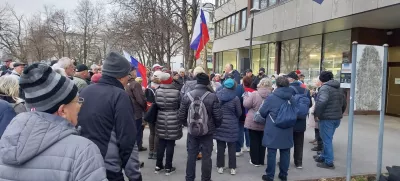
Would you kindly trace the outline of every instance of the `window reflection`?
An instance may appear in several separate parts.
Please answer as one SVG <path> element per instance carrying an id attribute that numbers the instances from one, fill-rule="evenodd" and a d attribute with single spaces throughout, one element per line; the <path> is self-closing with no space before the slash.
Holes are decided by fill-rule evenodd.
<path id="1" fill-rule="evenodd" d="M 318 36 L 313 36 L 300 39 L 300 54 L 299 69 L 305 77 L 304 83 L 311 85 L 314 78 L 318 78 L 320 71 L 321 53 L 322 35 L 316 35 Z"/>
<path id="2" fill-rule="evenodd" d="M 224 71 L 224 68 L 226 64 L 232 64 L 234 67 L 235 70 L 237 67 L 236 63 L 237 61 L 237 51 L 235 50 L 231 50 L 229 51 L 224 51 L 223 54 L 223 64 L 221 70 L 220 70 L 221 72 Z"/>
<path id="3" fill-rule="evenodd" d="M 341 66 L 342 63 L 344 58 L 348 59 L 348 55 L 350 54 L 351 40 L 351 31 L 349 30 L 345 30 L 347 31 L 343 31 L 326 34 L 324 38 L 324 59 L 322 62 L 322 69 L 325 70 L 331 71 L 334 75 L 335 80 L 340 80 L 340 76 Z"/>
<path id="4" fill-rule="evenodd" d="M 266 68 L 268 75 L 276 74 L 275 73 L 275 54 L 276 44 L 274 43 L 270 43 L 268 47 L 269 51 L 268 52 L 268 71 Z"/>
<path id="5" fill-rule="evenodd" d="M 281 50 L 281 58 L 280 73 L 282 73 L 286 74 L 297 69 L 298 57 L 299 41 L 298 39 L 294 39 L 294 40 L 283 41 L 282 43 Z"/>
<path id="6" fill-rule="evenodd" d="M 264 68 L 267 70 L 265 71 L 269 71 L 267 69 L 268 51 L 268 44 L 263 44 L 262 46 L 261 44 L 260 55 L 260 68 Z M 255 70 L 253 71 L 257 71 L 259 70 Z M 266 74 L 269 72 L 265 72 Z"/>
<path id="7" fill-rule="evenodd" d="M 260 46 L 253 46 L 252 53 L 252 66 L 253 72 L 257 71 L 260 67 Z"/>

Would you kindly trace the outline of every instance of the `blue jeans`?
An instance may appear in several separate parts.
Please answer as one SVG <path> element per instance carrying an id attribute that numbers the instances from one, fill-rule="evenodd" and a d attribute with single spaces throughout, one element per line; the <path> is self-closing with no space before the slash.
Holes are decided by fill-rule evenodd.
<path id="1" fill-rule="evenodd" d="M 244 123 L 243 125 L 240 121 L 239 124 L 239 128 L 238 141 L 236 141 L 236 152 L 240 152 L 242 147 L 244 146 L 244 141 L 246 140 L 246 147 L 250 147 L 250 140 L 249 133 L 248 129 L 244 128 Z M 244 139 L 245 137 L 245 140 Z"/>
<path id="2" fill-rule="evenodd" d="M 289 168 L 290 162 L 290 148 L 286 149 L 279 149 L 280 153 L 279 169 L 280 171 L 279 176 L 282 176 L 287 177 L 288 173 L 287 173 Z M 273 180 L 275 175 L 276 161 L 276 157 L 277 149 L 272 148 L 268 148 L 267 151 L 267 166 L 266 171 L 267 177 L 268 177 Z"/>
<path id="3" fill-rule="evenodd" d="M 333 141 L 332 143 L 334 133 L 335 133 L 336 128 L 338 128 L 340 124 L 340 120 L 321 120 L 320 119 L 319 124 L 320 135 L 323 142 L 323 151 L 321 155 L 321 158 L 324 159 L 326 164 L 331 165 L 333 164 L 334 160 Z"/>

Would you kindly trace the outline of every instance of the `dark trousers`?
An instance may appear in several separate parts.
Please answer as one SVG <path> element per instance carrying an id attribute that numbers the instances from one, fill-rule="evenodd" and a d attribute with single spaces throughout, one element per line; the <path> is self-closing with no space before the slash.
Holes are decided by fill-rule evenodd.
<path id="1" fill-rule="evenodd" d="M 317 147 L 322 149 L 323 147 L 323 143 L 322 138 L 321 138 L 319 129 L 315 128 L 314 132 L 315 130 L 315 138 L 317 141 Z"/>
<path id="2" fill-rule="evenodd" d="M 232 169 L 236 169 L 236 142 L 226 142 L 217 140 L 217 166 L 218 168 L 225 167 L 225 149 L 227 145 L 228 147 L 228 156 L 229 168 Z"/>
<path id="3" fill-rule="evenodd" d="M 136 137 L 136 141 L 138 148 L 141 148 L 143 146 L 143 142 L 142 135 L 143 137 L 142 130 L 142 119 L 139 119 L 135 121 L 136 125 L 136 131 L 137 129 Z"/>
<path id="4" fill-rule="evenodd" d="M 279 169 L 280 171 L 279 175 L 287 177 L 288 173 L 287 173 L 289 168 L 290 160 L 290 148 L 286 149 L 279 149 L 280 153 Z M 268 147 L 267 160 L 267 164 L 266 173 L 269 178 L 273 180 L 274 180 L 276 164 L 276 157 L 277 149 L 269 148 Z"/>
<path id="5" fill-rule="evenodd" d="M 211 179 L 212 167 L 212 161 L 211 157 L 213 148 L 213 135 L 208 135 L 196 137 L 189 134 L 187 136 L 187 147 L 188 155 L 186 171 L 186 181 L 194 181 L 196 177 L 196 160 L 198 152 L 199 148 L 200 150 L 200 144 L 202 147 L 201 149 L 202 153 L 202 164 L 201 169 L 202 173 L 201 178 L 202 181 L 210 181 Z"/>
<path id="6" fill-rule="evenodd" d="M 160 168 L 171 169 L 172 167 L 172 163 L 174 152 L 175 140 L 171 140 L 159 139 L 158 147 L 157 152 L 157 159 L 156 166 Z M 166 159 L 165 166 L 164 168 L 163 163 L 164 153 L 166 153 Z"/>
<path id="7" fill-rule="evenodd" d="M 295 132 L 293 133 L 294 147 L 294 164 L 297 166 L 302 166 L 303 153 L 304 139 L 304 132 Z"/>
<path id="8" fill-rule="evenodd" d="M 251 162 L 256 165 L 264 165 L 265 155 L 266 148 L 263 146 L 262 145 L 262 141 L 264 133 L 263 131 L 259 131 L 251 130 L 249 128 L 249 135 L 251 144 L 250 145 L 250 154 Z"/>
<path id="9" fill-rule="evenodd" d="M 153 123 L 149 123 L 150 134 L 149 137 L 149 151 L 152 152 L 157 152 L 158 138 L 156 134 L 155 128 L 155 124 Z"/>

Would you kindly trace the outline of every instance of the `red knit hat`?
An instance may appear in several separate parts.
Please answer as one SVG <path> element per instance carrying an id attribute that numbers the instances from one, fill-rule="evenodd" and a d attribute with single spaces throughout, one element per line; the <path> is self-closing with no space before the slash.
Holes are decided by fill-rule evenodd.
<path id="1" fill-rule="evenodd" d="M 98 83 L 99 80 L 102 76 L 102 74 L 101 74 L 97 73 L 99 74 L 94 74 L 91 78 L 91 82 L 96 83 Z"/>
<path id="2" fill-rule="evenodd" d="M 301 71 L 300 70 L 296 70 L 296 74 L 299 74 L 297 75 L 301 74 Z"/>

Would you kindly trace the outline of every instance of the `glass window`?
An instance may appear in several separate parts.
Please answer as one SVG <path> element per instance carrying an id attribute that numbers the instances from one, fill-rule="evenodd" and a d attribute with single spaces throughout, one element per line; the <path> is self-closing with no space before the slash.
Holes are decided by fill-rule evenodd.
<path id="1" fill-rule="evenodd" d="M 234 67 L 235 70 L 237 68 L 236 64 L 237 60 L 237 54 L 236 50 L 232 50 L 234 51 L 224 51 L 223 54 L 223 62 L 222 69 L 220 70 L 222 74 L 222 71 L 224 71 L 224 68 L 226 64 L 232 64 Z"/>
<path id="2" fill-rule="evenodd" d="M 222 19 L 220 22 L 219 27 L 220 25 L 220 31 L 221 29 L 220 34 L 220 36 L 224 36 L 225 34 L 226 29 L 225 31 L 225 24 L 224 26 L 225 22 L 225 19 Z"/>
<path id="3" fill-rule="evenodd" d="M 239 24 L 240 26 L 239 22 L 240 18 L 238 17 L 240 17 L 240 13 L 236 13 L 235 16 L 235 31 L 239 31 Z"/>
<path id="4" fill-rule="evenodd" d="M 268 0 L 260 0 L 260 9 L 263 9 L 267 7 L 268 5 Z"/>
<path id="5" fill-rule="evenodd" d="M 260 69 L 261 67 L 266 69 L 267 72 L 267 68 L 268 52 L 268 44 L 263 44 L 262 46 L 261 44 L 260 53 Z M 258 70 L 253 70 L 256 71 Z M 265 73 L 267 73 L 266 71 Z"/>
<path id="6" fill-rule="evenodd" d="M 268 47 L 269 51 L 268 52 L 268 71 L 266 68 L 268 75 L 276 74 L 275 73 L 275 51 L 276 47 L 275 43 L 270 43 Z"/>
<path id="7" fill-rule="evenodd" d="M 348 56 L 352 54 L 350 53 L 351 43 L 351 31 L 349 30 L 345 30 L 347 31 L 343 31 L 326 34 L 324 38 L 324 59 L 322 62 L 322 69 L 331 71 L 334 75 L 335 80 L 340 80 L 340 76 L 341 66 L 343 59 L 348 59 Z"/>
<path id="8" fill-rule="evenodd" d="M 241 29 L 245 29 L 247 21 L 247 11 L 246 10 L 242 10 L 241 15 Z"/>
<path id="9" fill-rule="evenodd" d="M 225 18 L 225 24 L 224 29 L 225 27 L 225 32 L 224 32 L 226 36 L 228 33 L 230 29 L 230 25 L 229 21 L 230 19 L 229 18 Z M 229 30 L 228 29 L 229 27 Z"/>
<path id="10" fill-rule="evenodd" d="M 277 2 L 277 0 L 269 0 L 269 2 L 268 6 L 272 6 L 276 4 Z"/>
<path id="11" fill-rule="evenodd" d="M 215 25 L 216 26 L 215 31 L 215 35 L 214 33 L 216 39 L 217 38 L 219 37 L 219 24 L 218 26 L 219 22 L 216 22 Z"/>
<path id="12" fill-rule="evenodd" d="M 235 32 L 235 15 L 233 15 L 229 18 L 231 18 L 231 25 L 230 30 L 231 28 L 231 33 Z"/>
<path id="13" fill-rule="evenodd" d="M 252 0 L 253 4 L 252 3 L 252 8 L 260 8 L 260 0 Z"/>
<path id="14" fill-rule="evenodd" d="M 281 51 L 281 58 L 280 73 L 282 73 L 286 74 L 297 69 L 298 59 L 299 40 L 297 39 L 293 39 L 295 40 L 290 40 L 282 42 Z"/>
<path id="15" fill-rule="evenodd" d="M 227 18 L 227 34 L 230 34 L 231 32 L 231 28 L 232 22 L 231 24 L 232 20 L 231 22 L 232 18 L 231 16 Z"/>
<path id="16" fill-rule="evenodd" d="M 260 46 L 253 46 L 252 51 L 252 62 L 251 60 L 252 65 L 251 67 L 253 70 L 253 72 L 258 72 L 258 71 L 260 67 Z"/>
<path id="17" fill-rule="evenodd" d="M 313 79 L 318 78 L 320 72 L 321 52 L 322 35 L 316 35 L 318 36 L 313 36 L 300 39 L 300 44 L 299 69 L 305 77 L 304 82 L 309 85 L 313 85 Z"/>

